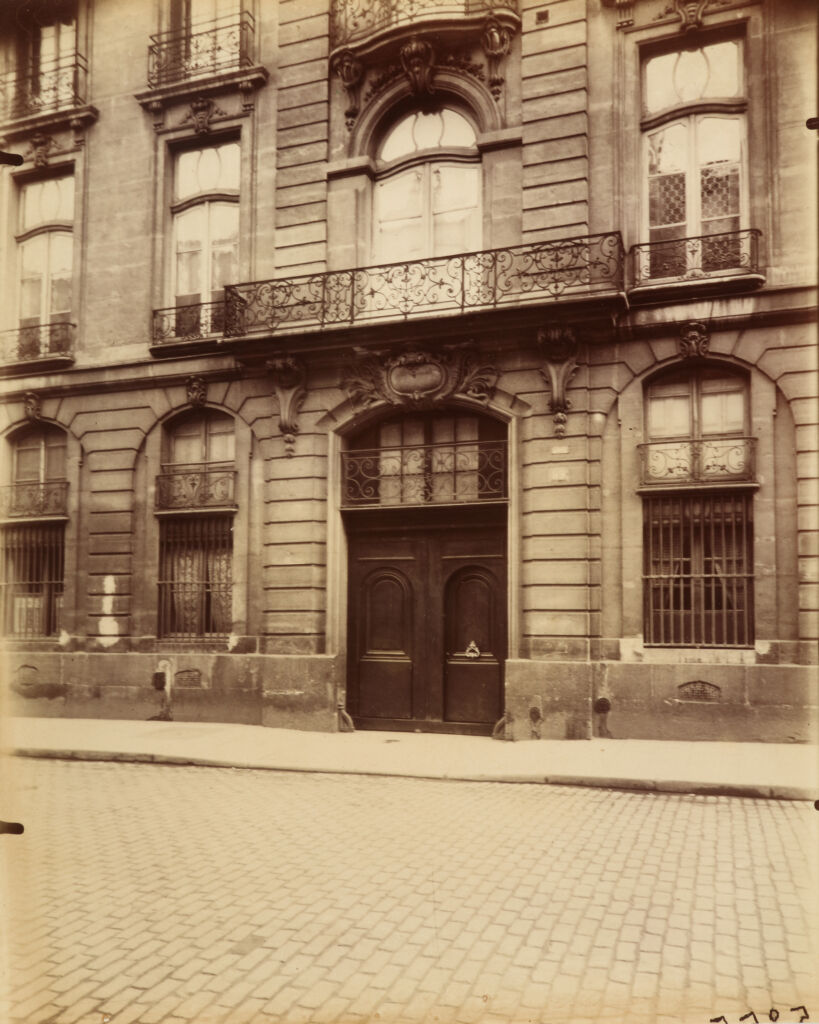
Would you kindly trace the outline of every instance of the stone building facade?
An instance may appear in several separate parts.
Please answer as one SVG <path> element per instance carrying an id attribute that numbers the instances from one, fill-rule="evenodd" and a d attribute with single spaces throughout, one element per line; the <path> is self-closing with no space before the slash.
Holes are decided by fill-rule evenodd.
<path id="1" fill-rule="evenodd" d="M 348 727 L 484 733 L 511 738 L 663 737 L 803 741 L 815 734 L 817 629 L 816 136 L 805 127 L 816 97 L 816 5 L 810 0 L 416 0 L 18 0 L 2 11 L 0 135 L 23 164 L 2 169 L 1 591 L 6 697 L 26 713 L 231 721 L 330 731 Z"/>

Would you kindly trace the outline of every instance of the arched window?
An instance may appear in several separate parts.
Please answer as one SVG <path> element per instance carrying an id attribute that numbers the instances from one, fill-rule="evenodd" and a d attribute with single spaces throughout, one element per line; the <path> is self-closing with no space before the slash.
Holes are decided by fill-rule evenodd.
<path id="1" fill-rule="evenodd" d="M 474 127 L 465 116 L 452 108 L 445 107 L 433 113 L 416 111 L 403 116 L 385 134 L 377 151 L 378 178 L 374 193 L 373 251 L 375 264 L 470 252 L 481 248 L 481 171 Z"/>
<path id="2" fill-rule="evenodd" d="M 236 479 L 234 447 L 234 424 L 230 416 L 214 410 L 176 418 L 166 429 L 162 443 L 162 462 L 156 490 L 159 529 L 158 637 L 191 640 L 223 637 L 230 633 L 232 624 L 232 599 L 233 521 L 236 508 Z"/>
<path id="3" fill-rule="evenodd" d="M 662 646 L 749 646 L 753 641 L 753 489 L 754 439 L 747 436 L 749 404 L 747 378 L 715 368 L 670 373 L 650 383 L 646 391 L 646 443 L 642 446 L 644 497 L 644 627 L 646 644 Z"/>
<path id="4" fill-rule="evenodd" d="M 60 629 L 65 575 L 65 530 L 67 517 L 66 436 L 59 428 L 44 424 L 18 433 L 12 441 L 9 461 L 11 482 L 3 488 L 1 511 L 4 520 L 0 550 L 0 614 L 4 634 L 11 637 L 46 637 L 56 635 Z"/>

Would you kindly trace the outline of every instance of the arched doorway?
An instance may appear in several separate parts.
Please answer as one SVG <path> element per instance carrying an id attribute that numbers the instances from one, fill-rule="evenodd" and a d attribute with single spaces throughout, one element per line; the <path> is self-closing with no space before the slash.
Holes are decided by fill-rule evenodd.
<path id="1" fill-rule="evenodd" d="M 358 727 L 488 733 L 503 713 L 503 667 L 506 656 L 506 523 L 507 469 L 505 424 L 483 413 L 463 409 L 393 415 L 354 435 L 342 457 L 342 512 L 348 537 L 348 709 Z"/>

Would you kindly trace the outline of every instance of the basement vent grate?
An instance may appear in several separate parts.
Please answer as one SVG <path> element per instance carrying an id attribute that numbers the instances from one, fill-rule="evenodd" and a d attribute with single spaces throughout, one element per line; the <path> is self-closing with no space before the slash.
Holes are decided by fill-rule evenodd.
<path id="1" fill-rule="evenodd" d="M 721 690 L 719 686 L 705 681 L 691 681 L 678 686 L 678 692 L 679 698 L 683 700 L 707 702 L 718 702 L 721 697 Z"/>

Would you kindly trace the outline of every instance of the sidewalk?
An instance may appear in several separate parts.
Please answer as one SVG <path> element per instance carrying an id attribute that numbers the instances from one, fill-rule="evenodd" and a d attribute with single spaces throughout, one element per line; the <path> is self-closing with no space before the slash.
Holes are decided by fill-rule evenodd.
<path id="1" fill-rule="evenodd" d="M 819 798 L 819 749 L 810 745 L 637 740 L 543 741 L 508 742 L 458 735 L 370 732 L 326 734 L 230 724 L 20 717 L 4 719 L 0 736 L 3 752 L 27 756 L 214 766 L 291 771 L 324 772 L 460 780 L 575 785 L 808 800 Z"/>

